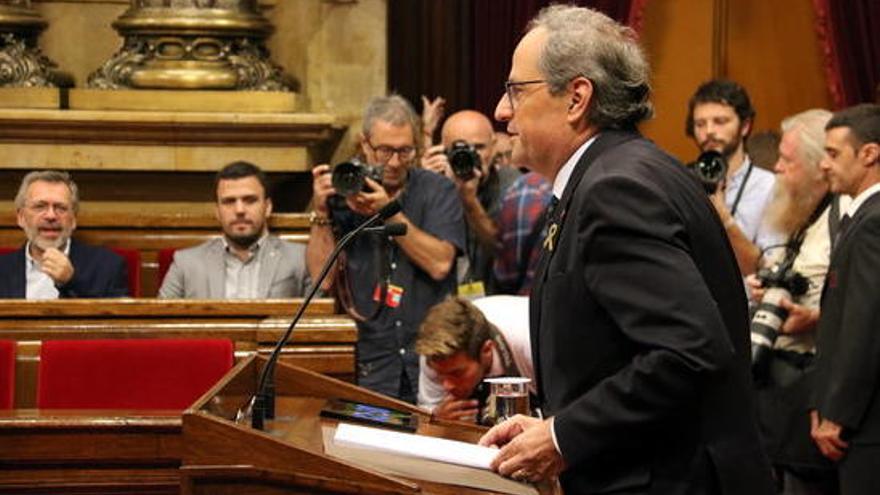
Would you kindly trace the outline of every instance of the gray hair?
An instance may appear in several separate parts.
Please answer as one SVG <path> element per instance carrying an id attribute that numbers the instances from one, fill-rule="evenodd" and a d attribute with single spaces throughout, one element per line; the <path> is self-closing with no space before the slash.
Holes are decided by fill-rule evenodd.
<path id="1" fill-rule="evenodd" d="M 35 182 L 41 181 L 52 183 L 61 183 L 66 184 L 70 192 L 71 206 L 75 215 L 79 210 L 79 202 L 78 187 L 71 177 L 69 173 L 63 171 L 49 170 L 44 171 L 34 171 L 29 173 L 23 178 L 20 186 L 15 198 L 14 202 L 16 209 L 20 209 L 24 208 L 29 186 Z"/>
<path id="2" fill-rule="evenodd" d="M 570 81 L 575 77 L 582 76 L 590 80 L 594 88 L 593 100 L 586 118 L 589 123 L 601 129 L 630 129 L 654 114 L 650 98 L 649 66 L 632 30 L 617 23 L 602 13 L 586 8 L 561 5 L 552 5 L 541 10 L 529 25 L 529 29 L 543 28 L 548 35 L 537 65 L 547 81 L 551 94 L 557 95 L 564 91 Z"/>
<path id="3" fill-rule="evenodd" d="M 421 150 L 421 120 L 410 103 L 404 98 L 395 94 L 371 99 L 366 108 L 364 113 L 362 129 L 364 136 L 369 136 L 371 130 L 374 124 L 378 121 L 385 122 L 397 126 L 402 126 L 407 125 L 411 128 L 416 147 Z"/>
<path id="4" fill-rule="evenodd" d="M 805 165 L 809 167 L 812 172 L 817 172 L 819 163 L 824 155 L 825 127 L 833 115 L 830 111 L 823 109 L 812 109 L 784 118 L 780 127 L 783 133 L 796 132 L 799 140 L 798 152 Z"/>

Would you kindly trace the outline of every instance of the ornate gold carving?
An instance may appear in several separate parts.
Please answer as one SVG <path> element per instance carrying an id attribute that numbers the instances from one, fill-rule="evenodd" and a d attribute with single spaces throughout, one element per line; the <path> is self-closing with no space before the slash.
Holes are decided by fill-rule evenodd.
<path id="1" fill-rule="evenodd" d="M 48 24 L 30 6 L 30 0 L 0 0 L 0 87 L 50 87 L 62 85 L 71 85 L 69 77 L 57 71 L 57 65 L 41 53 L 36 41 L 39 34 Z"/>
<path id="2" fill-rule="evenodd" d="M 297 83 L 271 61 L 263 40 L 272 32 L 272 26 L 259 12 L 256 0 L 131 0 L 131 6 L 113 25 L 125 39 L 122 49 L 89 77 L 88 87 L 104 89 L 224 89 L 270 91 L 293 91 Z"/>

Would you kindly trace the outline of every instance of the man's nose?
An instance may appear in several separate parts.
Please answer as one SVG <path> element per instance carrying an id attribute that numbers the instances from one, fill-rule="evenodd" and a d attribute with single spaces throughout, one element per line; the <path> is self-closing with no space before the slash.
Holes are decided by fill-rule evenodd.
<path id="1" fill-rule="evenodd" d="M 509 101 L 506 95 L 502 95 L 497 103 L 495 111 L 494 116 L 497 121 L 502 122 L 509 121 L 512 116 L 513 110 Z"/>

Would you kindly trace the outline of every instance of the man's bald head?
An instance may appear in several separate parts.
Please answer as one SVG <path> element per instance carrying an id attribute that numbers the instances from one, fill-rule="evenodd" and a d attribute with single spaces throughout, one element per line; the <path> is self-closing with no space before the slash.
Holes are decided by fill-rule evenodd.
<path id="1" fill-rule="evenodd" d="M 479 112 L 472 110 L 463 110 L 449 116 L 442 127 L 441 136 L 443 147 L 450 148 L 455 141 L 463 140 L 475 148 L 481 159 L 483 176 L 487 177 L 493 151 L 494 137 L 494 130 L 488 117 Z"/>

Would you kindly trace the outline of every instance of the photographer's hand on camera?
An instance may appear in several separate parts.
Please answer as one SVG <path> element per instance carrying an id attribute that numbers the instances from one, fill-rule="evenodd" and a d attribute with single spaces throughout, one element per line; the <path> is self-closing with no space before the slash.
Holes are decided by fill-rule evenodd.
<path id="1" fill-rule="evenodd" d="M 448 158 L 445 153 L 445 148 L 441 143 L 440 145 L 432 146 L 426 150 L 421 159 L 421 168 L 446 176 L 448 178 L 452 179 L 453 175 Z"/>
<path id="2" fill-rule="evenodd" d="M 313 193 L 314 209 L 317 213 L 326 217 L 329 213 L 329 209 L 326 200 L 336 192 L 332 185 L 330 173 L 331 169 L 329 165 L 323 165 L 319 165 L 312 169 L 313 181 Z"/>
<path id="3" fill-rule="evenodd" d="M 351 210 L 363 216 L 372 216 L 389 203 L 394 198 L 389 196 L 384 186 L 368 177 L 365 177 L 365 182 L 369 190 L 352 195 L 346 198 L 346 203 Z"/>
<path id="4" fill-rule="evenodd" d="M 813 330 L 818 323 L 819 317 L 819 310 L 795 303 L 786 298 L 780 299 L 780 307 L 788 311 L 788 316 L 780 329 L 781 333 L 786 334 L 794 334 L 806 332 Z"/>

